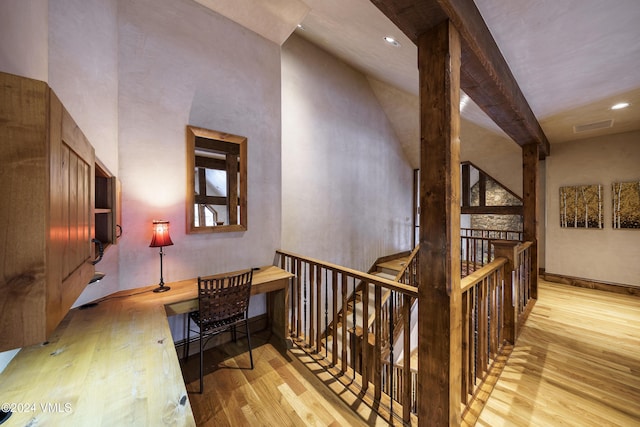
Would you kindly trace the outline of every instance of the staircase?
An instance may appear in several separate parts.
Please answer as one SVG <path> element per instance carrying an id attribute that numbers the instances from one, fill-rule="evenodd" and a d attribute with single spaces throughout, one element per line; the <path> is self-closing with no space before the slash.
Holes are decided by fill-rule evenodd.
<path id="1" fill-rule="evenodd" d="M 329 354 L 332 347 L 333 328 L 336 328 L 338 347 L 338 354 L 342 353 L 342 341 L 343 321 L 346 321 L 346 329 L 349 336 L 350 348 L 347 352 L 351 361 L 351 354 L 359 355 L 364 341 L 363 338 L 362 321 L 364 309 L 362 303 L 364 299 L 363 294 L 368 291 L 368 324 L 370 328 L 375 318 L 375 285 L 360 283 L 356 289 L 355 296 L 353 292 L 349 297 L 346 309 L 341 310 L 336 323 L 332 322 L 325 332 L 323 343 L 325 353 Z M 403 252 L 379 258 L 368 271 L 369 274 L 391 280 L 398 281 L 400 274 L 404 271 L 412 253 Z M 390 353 L 390 347 L 387 340 L 382 346 L 382 354 L 383 360 L 388 361 Z M 367 334 L 367 343 L 372 349 L 375 344 L 375 335 L 369 330 Z M 394 340 L 398 338 L 402 328 L 397 327 L 394 331 Z M 356 371 L 360 372 L 358 361 L 355 361 Z M 389 296 L 387 295 L 383 297 L 386 302 Z"/>

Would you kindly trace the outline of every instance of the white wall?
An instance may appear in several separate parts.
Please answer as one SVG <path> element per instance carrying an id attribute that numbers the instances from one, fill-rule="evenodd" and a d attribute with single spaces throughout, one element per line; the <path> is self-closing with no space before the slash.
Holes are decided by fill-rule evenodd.
<path id="1" fill-rule="evenodd" d="M 0 5 L 0 71 L 48 82 L 48 0 L 1 0 Z"/>
<path id="2" fill-rule="evenodd" d="M 117 0 L 56 0 L 49 3 L 49 84 L 95 149 L 96 157 L 102 161 L 112 174 L 118 175 L 118 49 Z M 119 287 L 118 245 L 112 245 L 108 249 L 102 261 L 96 265 L 96 270 L 107 274 L 102 281 L 89 285 L 74 304 L 76 306 L 117 291 Z"/>
<path id="3" fill-rule="evenodd" d="M 117 0 L 56 0 L 49 3 L 49 83 L 76 122 L 83 131 L 95 149 L 96 155 L 113 174 L 118 172 L 118 148 L 117 144 L 118 128 L 118 49 Z"/>
<path id="4" fill-rule="evenodd" d="M 275 251 L 280 245 L 281 201 L 280 164 L 281 108 L 280 97 L 280 51 L 279 46 L 190 0 L 122 0 L 119 5 L 119 175 L 122 182 L 122 218 L 124 233 L 120 241 L 120 283 L 122 289 L 158 284 L 159 278 L 159 257 L 157 248 L 149 248 L 152 219 L 170 220 L 170 231 L 174 246 L 165 248 L 164 269 L 165 282 L 272 263 Z M 192 235 L 186 234 L 185 200 L 186 178 L 186 128 L 188 124 L 248 137 L 248 231 L 241 232 Z M 252 313 L 264 311 L 264 297 L 260 302 L 252 302 Z"/>
<path id="5" fill-rule="evenodd" d="M 96 150 L 96 154 L 113 173 L 117 173 L 117 39 L 117 0 L 59 0 L 50 2 L 46 0 L 26 1 L 9 0 L 0 2 L 0 70 L 48 82 Z M 77 301 L 75 306 L 118 290 L 118 258 L 117 247 L 112 247 L 103 261 L 96 268 L 108 274 L 100 284 L 89 285 Z M 13 356 L 14 352 L 0 353 L 0 372 Z"/>
<path id="6" fill-rule="evenodd" d="M 378 256 L 411 249 L 412 180 L 413 172 L 392 129 L 367 80 L 363 75 L 301 38 L 294 35 L 282 47 L 282 115 L 283 125 L 282 148 L 283 249 L 346 266 L 366 271 Z"/>
<path id="7" fill-rule="evenodd" d="M 546 241 L 545 266 L 547 272 L 557 274 L 606 282 L 640 286 L 640 230 L 612 230 L 612 196 L 611 186 L 613 182 L 640 180 L 640 132 L 630 132 L 609 136 L 582 140 L 553 145 L 551 154 L 546 161 Z M 604 229 L 573 229 L 560 227 L 559 210 L 559 187 L 564 186 L 602 184 L 603 190 Z"/>

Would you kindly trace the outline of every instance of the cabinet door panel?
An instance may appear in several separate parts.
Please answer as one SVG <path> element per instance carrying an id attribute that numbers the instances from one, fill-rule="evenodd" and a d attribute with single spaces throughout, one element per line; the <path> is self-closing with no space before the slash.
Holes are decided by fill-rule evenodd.
<path id="1" fill-rule="evenodd" d="M 60 138 L 51 149 L 59 152 L 60 160 L 56 166 L 52 165 L 51 200 L 51 211 L 56 213 L 57 227 L 61 228 L 57 241 L 52 243 L 51 248 L 59 248 L 59 252 L 51 252 L 49 260 L 59 265 L 53 269 L 57 277 L 50 276 L 48 293 L 51 297 L 47 300 L 47 329 L 48 333 L 54 329 L 75 301 L 93 275 L 94 267 L 90 262 L 93 258 L 93 248 L 91 241 L 93 234 L 93 194 L 94 150 L 66 110 L 62 106 L 61 115 L 61 127 Z"/>

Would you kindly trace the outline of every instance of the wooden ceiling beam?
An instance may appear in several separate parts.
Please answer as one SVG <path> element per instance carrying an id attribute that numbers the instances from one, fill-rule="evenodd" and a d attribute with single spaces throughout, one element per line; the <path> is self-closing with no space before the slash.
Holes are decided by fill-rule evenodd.
<path id="1" fill-rule="evenodd" d="M 389 19 L 416 44 L 419 35 L 445 20 L 450 20 L 461 34 L 462 47 L 461 89 L 508 135 L 521 147 L 535 142 L 539 147 L 540 158 L 544 158 L 551 153 L 549 143 L 491 34 L 473 0 L 371 0 Z"/>

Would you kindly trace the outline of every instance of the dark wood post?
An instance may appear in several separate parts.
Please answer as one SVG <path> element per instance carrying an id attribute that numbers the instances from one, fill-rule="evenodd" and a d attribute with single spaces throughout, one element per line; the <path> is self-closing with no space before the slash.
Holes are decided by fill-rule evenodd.
<path id="1" fill-rule="evenodd" d="M 419 265 L 420 270 L 418 343 L 418 418 L 420 426 L 459 426 L 461 414 L 461 302 L 460 287 L 460 176 L 459 143 L 460 118 L 459 114 L 461 49 L 459 33 L 449 21 L 445 21 L 417 37 L 420 89 L 421 146 L 420 183 L 420 242 Z"/>
<path id="2" fill-rule="evenodd" d="M 504 337 L 510 344 L 514 344 L 517 336 L 518 308 L 518 298 L 519 286 L 514 286 L 513 273 L 516 268 L 517 250 L 519 242 L 512 240 L 496 240 L 492 241 L 496 258 L 503 257 L 508 260 L 504 267 L 504 293 L 505 297 L 504 322 Z"/>
<path id="3" fill-rule="evenodd" d="M 530 273 L 531 285 L 531 298 L 537 299 L 538 269 L 538 249 L 537 242 L 538 220 L 538 182 L 539 160 L 539 146 L 535 142 L 522 146 L 523 160 L 523 240 L 532 242 L 531 253 L 531 269 Z"/>

